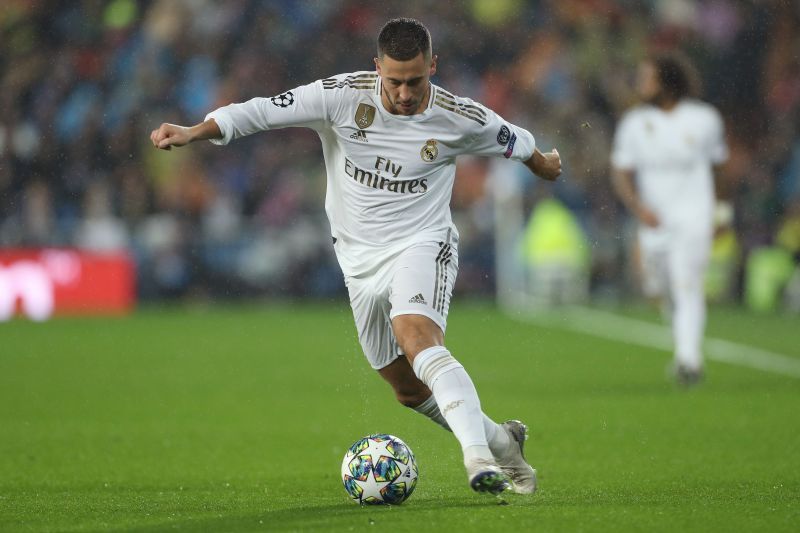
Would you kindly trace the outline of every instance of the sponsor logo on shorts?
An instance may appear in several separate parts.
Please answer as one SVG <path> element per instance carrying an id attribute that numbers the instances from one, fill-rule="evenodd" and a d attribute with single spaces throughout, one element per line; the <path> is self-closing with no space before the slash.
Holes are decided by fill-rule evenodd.
<path id="1" fill-rule="evenodd" d="M 427 303 L 424 298 L 424 296 L 420 293 L 411 298 L 408 303 L 420 304 L 427 305 Z"/>
<path id="2" fill-rule="evenodd" d="M 510 158 L 512 156 L 515 143 L 517 139 L 516 133 L 512 133 L 510 138 L 508 142 L 507 148 L 504 154 L 505 159 L 506 158 Z"/>
<path id="3" fill-rule="evenodd" d="M 506 125 L 502 125 L 497 135 L 497 143 L 502 146 L 506 146 L 509 141 L 511 133 L 509 128 Z"/>

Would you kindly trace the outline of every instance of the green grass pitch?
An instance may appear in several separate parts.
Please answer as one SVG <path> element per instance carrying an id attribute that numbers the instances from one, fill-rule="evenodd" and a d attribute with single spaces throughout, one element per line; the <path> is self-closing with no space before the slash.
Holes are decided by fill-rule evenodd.
<path id="1" fill-rule="evenodd" d="M 256 531 L 260 530 L 381 531 L 796 531 L 800 520 L 800 378 L 710 361 L 707 382 L 695 390 L 681 391 L 664 378 L 669 353 L 511 320 L 490 306 L 455 302 L 450 319 L 448 346 L 470 371 L 481 396 L 484 410 L 495 419 L 520 418 L 532 426 L 527 455 L 540 474 L 540 491 L 533 497 L 509 495 L 502 501 L 469 491 L 455 438 L 394 400 L 387 385 L 368 367 L 358 347 L 349 308 L 344 304 L 145 310 L 125 319 L 58 319 L 42 325 L 19 321 L 0 325 L 0 531 Z M 361 435 L 385 431 L 402 437 L 416 452 L 421 478 L 412 499 L 397 507 L 359 507 L 348 500 L 339 480 L 340 463 L 347 446 Z M 800 322 L 796 317 L 754 316 L 738 310 L 714 310 L 710 317 L 708 334 L 800 358 Z M 627 313 L 654 319 L 648 312 Z"/>

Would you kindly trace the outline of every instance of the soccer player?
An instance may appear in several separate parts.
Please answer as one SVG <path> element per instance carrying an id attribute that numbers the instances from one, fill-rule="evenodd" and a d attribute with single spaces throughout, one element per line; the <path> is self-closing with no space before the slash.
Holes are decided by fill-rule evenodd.
<path id="1" fill-rule="evenodd" d="M 533 135 L 468 98 L 459 97 L 429 82 L 437 67 L 428 30 L 417 20 L 402 18 L 388 21 L 379 32 L 375 70 L 341 74 L 302 86 L 276 96 L 226 106 L 209 113 L 203 122 L 189 128 L 165 123 L 150 134 L 155 147 L 166 150 L 205 138 L 220 145 L 257 132 L 295 126 L 313 128 L 321 139 L 327 174 L 326 211 L 330 222 L 335 252 L 344 274 L 360 343 L 370 364 L 391 385 L 398 400 L 452 431 L 462 447 L 470 487 L 479 492 L 498 493 L 510 487 L 518 493 L 533 493 L 536 488 L 535 470 L 524 460 L 523 447 L 528 428 L 518 420 L 497 424 L 482 412 L 477 392 L 466 370 L 443 345 L 446 321 L 458 263 L 458 233 L 452 222 L 449 206 L 457 156 L 464 153 L 517 159 L 545 180 L 555 180 L 562 170 L 558 151 L 543 153 L 536 149 Z"/>
<path id="2" fill-rule="evenodd" d="M 664 54 L 652 57 L 640 63 L 636 89 L 644 103 L 626 113 L 617 129 L 611 158 L 613 182 L 617 195 L 639 222 L 638 236 L 645 295 L 656 299 L 666 297 L 671 315 L 674 344 L 674 375 L 680 384 L 693 385 L 703 378 L 702 340 L 706 316 L 704 289 L 704 278 L 712 241 L 715 198 L 713 174 L 715 166 L 723 163 L 728 155 L 721 116 L 714 107 L 691 97 L 690 68 L 685 60 L 677 56 Z"/>

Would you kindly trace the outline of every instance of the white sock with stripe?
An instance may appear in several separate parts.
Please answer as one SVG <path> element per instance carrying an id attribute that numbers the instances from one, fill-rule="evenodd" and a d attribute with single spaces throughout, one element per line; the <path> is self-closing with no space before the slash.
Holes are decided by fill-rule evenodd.
<path id="1" fill-rule="evenodd" d="M 509 443 L 509 438 L 506 432 L 495 422 L 483 412 L 483 420 L 484 428 L 489 448 L 495 458 L 504 454 L 507 450 Z M 434 396 L 432 395 L 421 404 L 412 408 L 417 412 L 425 416 L 448 431 L 452 431 L 441 412 Z"/>
<path id="2" fill-rule="evenodd" d="M 479 458 L 493 461 L 493 457 L 488 445 L 479 398 L 473 383 L 462 365 L 443 346 L 434 346 L 419 353 L 413 362 L 413 369 L 418 378 L 430 388 L 443 417 L 461 445 L 466 462 L 474 458 Z"/>

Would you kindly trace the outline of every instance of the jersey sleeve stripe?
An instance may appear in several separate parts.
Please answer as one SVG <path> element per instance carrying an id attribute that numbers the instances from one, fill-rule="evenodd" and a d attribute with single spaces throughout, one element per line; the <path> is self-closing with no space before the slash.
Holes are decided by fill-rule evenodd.
<path id="1" fill-rule="evenodd" d="M 356 89 L 374 89 L 378 78 L 377 73 L 363 73 L 361 74 L 349 75 L 343 79 L 331 78 L 323 79 L 322 84 L 325 89 L 330 89 L 348 87 Z"/>
<path id="2" fill-rule="evenodd" d="M 478 123 L 482 126 L 486 124 L 485 117 L 477 116 L 470 111 L 467 111 L 449 104 L 445 101 L 437 97 L 435 104 L 442 108 L 457 114 L 465 117 Z"/>
<path id="3" fill-rule="evenodd" d="M 458 97 L 447 91 L 441 88 L 437 88 L 437 96 L 448 102 L 449 104 L 458 106 L 460 108 L 466 108 L 471 109 L 475 111 L 485 119 L 486 117 L 486 112 L 481 107 L 471 104 L 467 104 L 460 102 Z"/>
<path id="4" fill-rule="evenodd" d="M 376 84 L 374 80 L 369 82 L 366 81 L 352 82 L 345 81 L 336 83 L 323 83 L 323 89 L 331 89 L 347 87 L 360 90 L 370 90 L 374 89 Z"/>
<path id="5" fill-rule="evenodd" d="M 441 99 L 445 103 L 452 106 L 457 107 L 462 110 L 472 112 L 476 116 L 481 118 L 485 120 L 487 117 L 486 112 L 478 106 L 470 104 L 465 104 L 453 99 L 448 98 L 442 95 L 437 95 L 437 98 Z"/>

